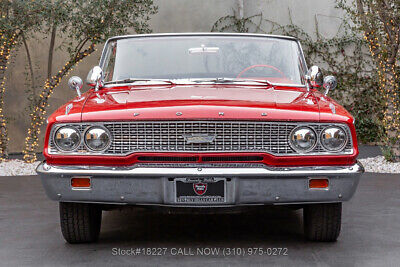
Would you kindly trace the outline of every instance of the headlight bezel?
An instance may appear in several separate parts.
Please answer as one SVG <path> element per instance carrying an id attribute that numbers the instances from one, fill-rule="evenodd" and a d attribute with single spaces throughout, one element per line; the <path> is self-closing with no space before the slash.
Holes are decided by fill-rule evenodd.
<path id="1" fill-rule="evenodd" d="M 112 136 L 110 131 L 105 127 L 101 125 L 92 125 L 88 127 L 83 131 L 83 142 L 88 151 L 95 153 L 100 153 L 106 151 L 110 146 L 112 142 Z M 98 150 L 91 148 L 87 143 L 86 135 L 89 130 L 94 129 L 92 128 L 96 128 L 104 130 L 108 137 L 108 142 L 106 146 L 102 149 Z"/>
<path id="2" fill-rule="evenodd" d="M 346 130 L 342 127 L 338 125 L 333 124 L 328 126 L 327 126 L 322 129 L 319 135 L 319 142 L 322 148 L 327 151 L 331 153 L 336 153 L 341 151 L 346 147 L 348 143 L 350 138 Z M 332 150 L 332 149 L 327 148 L 324 144 L 323 139 L 323 135 L 326 130 L 331 128 L 337 128 L 341 130 L 345 135 L 345 140 L 343 144 L 337 149 Z"/>
<path id="3" fill-rule="evenodd" d="M 69 125 L 63 125 L 54 130 L 54 132 L 52 138 L 54 144 L 57 148 L 59 150 L 62 152 L 67 153 L 71 153 L 76 151 L 79 147 L 82 142 L 82 138 L 81 133 L 76 127 Z M 56 136 L 59 131 L 65 128 L 69 128 L 75 130 L 79 138 L 79 140 L 73 148 L 74 149 L 68 150 L 66 150 L 59 146 L 59 145 L 56 140 Z"/>
<path id="4" fill-rule="evenodd" d="M 306 154 L 313 151 L 318 144 L 319 142 L 319 136 L 317 132 L 313 128 L 306 124 L 302 124 L 304 125 L 299 125 L 290 131 L 288 138 L 288 142 L 291 148 L 299 154 Z M 297 148 L 292 142 L 292 138 L 295 132 L 300 130 L 302 129 L 307 129 L 311 131 L 314 135 L 315 137 L 315 141 L 313 145 L 308 149 L 304 150 Z"/>

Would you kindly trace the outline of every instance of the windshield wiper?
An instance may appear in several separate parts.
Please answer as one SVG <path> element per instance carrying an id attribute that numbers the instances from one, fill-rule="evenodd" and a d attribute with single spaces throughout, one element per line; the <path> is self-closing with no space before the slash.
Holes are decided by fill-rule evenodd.
<path id="1" fill-rule="evenodd" d="M 200 79 L 192 80 L 192 82 L 199 83 L 205 82 L 220 83 L 257 83 L 267 85 L 273 86 L 272 85 L 268 80 L 261 80 L 243 79 L 228 78 L 220 77 L 222 78 L 208 79 Z"/>
<path id="2" fill-rule="evenodd" d="M 129 78 L 125 79 L 119 80 L 107 82 L 104 84 L 120 84 L 127 83 L 144 82 L 156 82 L 167 83 L 172 85 L 176 85 L 175 83 L 169 80 L 155 79 L 140 79 Z"/>

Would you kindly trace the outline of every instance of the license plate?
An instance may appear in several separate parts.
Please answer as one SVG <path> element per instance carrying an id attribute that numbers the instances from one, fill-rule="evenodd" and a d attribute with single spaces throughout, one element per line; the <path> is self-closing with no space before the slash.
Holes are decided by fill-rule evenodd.
<path id="1" fill-rule="evenodd" d="M 182 178 L 178 178 L 174 180 L 175 182 L 175 202 L 180 203 L 222 203 L 226 202 L 226 178 L 210 178 L 198 179 Z"/>

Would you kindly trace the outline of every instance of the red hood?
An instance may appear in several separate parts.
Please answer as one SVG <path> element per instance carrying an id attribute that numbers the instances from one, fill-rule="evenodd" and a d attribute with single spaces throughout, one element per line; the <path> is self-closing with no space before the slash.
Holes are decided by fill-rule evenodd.
<path id="1" fill-rule="evenodd" d="M 145 86 L 104 88 L 97 93 L 90 91 L 79 101 L 75 99 L 63 106 L 54 114 L 56 121 L 77 121 L 81 119 L 85 121 L 145 120 L 164 119 L 236 119 L 251 120 L 296 121 L 336 121 L 349 122 L 352 118 L 350 114 L 334 101 L 315 91 L 308 93 L 305 88 L 276 87 L 254 86 L 208 85 L 180 85 L 178 86 Z M 73 102 L 73 106 L 68 115 L 65 115 L 66 106 Z M 336 114 L 331 110 L 333 104 Z"/>

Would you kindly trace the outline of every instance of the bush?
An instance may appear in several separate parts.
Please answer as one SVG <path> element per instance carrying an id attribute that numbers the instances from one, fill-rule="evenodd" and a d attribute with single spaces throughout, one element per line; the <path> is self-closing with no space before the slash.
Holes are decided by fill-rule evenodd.
<path id="1" fill-rule="evenodd" d="M 285 35 L 296 37 L 302 44 L 308 66 L 315 65 L 319 65 L 325 74 L 334 74 L 338 79 L 338 88 L 330 92 L 330 96 L 343 105 L 354 117 L 359 141 L 363 143 L 374 143 L 379 142 L 384 132 L 382 122 L 384 106 L 382 99 L 378 92 L 378 84 L 374 64 L 371 58 L 368 46 L 360 33 L 351 28 L 344 20 L 338 30 L 338 34 L 332 38 L 325 38 L 319 34 L 318 25 L 316 21 L 316 38 L 313 38 L 299 27 L 291 23 L 287 25 L 280 25 L 272 21 L 263 18 L 262 14 L 255 15 L 243 18 L 237 18 L 235 11 L 234 14 L 223 17 L 216 21 L 211 31 L 252 32 L 267 33 Z M 270 30 L 264 30 L 263 27 L 268 27 Z"/>

